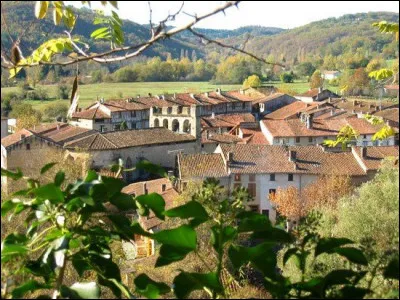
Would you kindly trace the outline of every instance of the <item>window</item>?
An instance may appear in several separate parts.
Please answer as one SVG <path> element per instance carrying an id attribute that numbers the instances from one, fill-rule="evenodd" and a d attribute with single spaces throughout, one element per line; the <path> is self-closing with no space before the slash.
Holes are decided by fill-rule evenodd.
<path id="1" fill-rule="evenodd" d="M 162 192 L 165 192 L 166 190 L 166 184 L 163 184 L 162 187 Z"/>
<path id="2" fill-rule="evenodd" d="M 250 196 L 254 197 L 255 199 L 256 195 L 256 184 L 254 183 L 249 183 L 248 185 L 248 189 Z"/>
<path id="3" fill-rule="evenodd" d="M 251 182 L 255 182 L 256 181 L 256 177 L 255 174 L 250 174 L 249 177 L 249 181 Z"/>
<path id="4" fill-rule="evenodd" d="M 294 178 L 293 174 L 288 174 L 288 181 L 293 181 L 293 176 Z"/>
<path id="5" fill-rule="evenodd" d="M 26 150 L 30 150 L 31 149 L 30 144 L 26 144 Z"/>
<path id="6" fill-rule="evenodd" d="M 270 198 L 273 197 L 271 198 L 275 197 L 276 191 L 276 189 L 269 189 L 269 198 Z"/>
<path id="7" fill-rule="evenodd" d="M 116 116 L 114 117 L 118 119 L 121 118 L 121 113 L 120 112 L 116 112 L 114 116 Z"/>
<path id="8" fill-rule="evenodd" d="M 234 180 L 237 181 L 241 181 L 241 175 L 239 174 L 235 174 L 234 176 Z"/>
<path id="9" fill-rule="evenodd" d="M 308 138 L 309 143 L 312 143 L 313 142 L 313 138 L 311 137 Z"/>
<path id="10" fill-rule="evenodd" d="M 172 114 L 172 107 L 168 107 L 167 110 L 167 112 L 168 114 Z"/>
<path id="11" fill-rule="evenodd" d="M 365 140 L 367 137 L 367 135 L 362 136 L 364 137 Z"/>
<path id="12" fill-rule="evenodd" d="M 266 210 L 262 210 L 262 214 L 268 217 L 269 219 L 269 211 L 267 208 Z"/>
<path id="13" fill-rule="evenodd" d="M 296 143 L 300 143 L 300 137 L 296 137 Z"/>
<path id="14" fill-rule="evenodd" d="M 116 124 L 115 126 L 114 124 L 114 131 L 119 131 L 120 129 L 120 124 Z"/>
<path id="15" fill-rule="evenodd" d="M 106 132 L 107 130 L 107 128 L 103 125 L 101 125 L 100 128 L 100 132 Z"/>
<path id="16" fill-rule="evenodd" d="M 183 107 L 182 106 L 178 106 L 177 112 L 178 114 L 182 114 L 183 110 Z"/>
<path id="17" fill-rule="evenodd" d="M 270 174 L 270 181 L 275 181 L 275 174 Z"/>
<path id="18" fill-rule="evenodd" d="M 367 141 L 363 141 L 363 147 L 367 147 L 368 146 L 368 142 Z"/>
<path id="19" fill-rule="evenodd" d="M 253 212 L 257 212 L 258 214 L 259 210 L 259 206 L 257 205 L 249 205 L 248 208 L 249 206 L 249 210 Z"/>

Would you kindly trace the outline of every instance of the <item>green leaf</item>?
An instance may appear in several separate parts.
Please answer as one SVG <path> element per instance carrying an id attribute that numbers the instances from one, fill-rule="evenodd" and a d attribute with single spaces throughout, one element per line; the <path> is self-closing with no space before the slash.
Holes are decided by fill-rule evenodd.
<path id="1" fill-rule="evenodd" d="M 56 26 L 60 24 L 63 16 L 63 13 L 61 1 L 54 1 L 55 8 L 53 12 L 53 19 L 54 23 Z"/>
<path id="2" fill-rule="evenodd" d="M 326 275 L 324 279 L 324 290 L 329 287 L 333 286 L 334 285 L 339 285 L 352 284 L 350 280 L 349 279 L 356 276 L 358 274 L 357 273 L 351 270 L 347 270 L 343 269 L 344 270 L 335 270 Z"/>
<path id="3" fill-rule="evenodd" d="M 126 183 L 120 179 L 109 177 L 103 177 L 102 175 L 101 180 L 104 184 L 107 192 L 108 197 L 110 198 L 117 194 L 121 192 L 121 191 L 126 185 Z"/>
<path id="4" fill-rule="evenodd" d="M 14 172 L 6 170 L 2 168 L 1 169 L 1 176 L 4 176 L 10 178 L 14 180 L 18 180 L 22 178 L 23 176 L 21 169 L 17 168 L 17 172 Z"/>
<path id="5" fill-rule="evenodd" d="M 102 274 L 105 278 L 109 279 L 113 278 L 117 280 L 117 281 L 121 281 L 120 269 L 119 269 L 118 265 L 111 260 L 111 258 L 108 259 L 103 257 L 99 255 L 90 255 L 89 259 L 89 263 L 96 272 Z"/>
<path id="6" fill-rule="evenodd" d="M 220 251 L 227 242 L 232 241 L 237 235 L 237 231 L 235 227 L 229 226 L 224 227 L 221 231 L 220 226 L 216 225 L 211 228 L 211 243 L 217 253 Z"/>
<path id="7" fill-rule="evenodd" d="M 59 171 L 56 175 L 54 180 L 54 184 L 58 187 L 60 187 L 61 186 L 65 179 L 65 173 L 61 171 Z"/>
<path id="8" fill-rule="evenodd" d="M 240 223 L 238 228 L 238 232 L 240 233 L 247 232 L 254 232 L 263 231 L 271 227 L 271 224 L 269 219 L 267 216 L 259 214 L 254 212 L 247 211 L 241 213 L 237 215 L 237 219 L 239 219 Z"/>
<path id="9" fill-rule="evenodd" d="M 171 289 L 168 285 L 164 283 L 160 283 L 155 281 L 150 278 L 145 274 L 140 274 L 140 275 L 136 277 L 134 281 L 136 288 L 136 292 L 141 295 L 149 299 L 156 299 L 160 298 L 160 295 L 163 295 L 168 293 L 172 290 Z"/>
<path id="10" fill-rule="evenodd" d="M 36 1 L 35 10 L 35 14 L 36 18 L 41 19 L 43 19 L 46 15 L 48 10 L 49 2 L 50 1 Z"/>
<path id="11" fill-rule="evenodd" d="M 187 299 L 188 297 L 193 291 L 198 290 L 206 289 L 210 291 L 215 292 L 219 294 L 223 292 L 223 288 L 216 273 L 212 272 L 203 274 L 197 273 L 192 273 L 182 272 L 173 280 L 174 286 L 174 290 L 175 294 L 178 299 Z"/>
<path id="12" fill-rule="evenodd" d="M 160 251 L 160 255 L 156 263 L 156 267 L 164 266 L 169 264 L 173 262 L 179 261 L 185 258 L 187 254 L 195 250 L 197 246 L 197 237 L 196 232 L 191 226 L 183 225 L 174 229 L 161 231 L 153 235 L 153 239 L 157 241 L 162 244 Z"/>
<path id="13" fill-rule="evenodd" d="M 108 218 L 110 219 L 114 226 L 118 231 L 118 233 L 122 235 L 127 240 L 131 240 L 133 239 L 135 234 L 141 235 L 144 236 L 151 236 L 151 234 L 142 229 L 140 225 L 137 222 L 132 224 L 130 220 L 127 218 L 123 216 L 117 215 L 109 215 Z"/>
<path id="14" fill-rule="evenodd" d="M 11 199 L 13 200 L 8 200 L 2 203 L 1 208 L 1 215 L 2 217 L 6 216 L 8 212 L 14 209 L 17 205 L 21 203 L 21 201 L 17 199 Z"/>
<path id="15" fill-rule="evenodd" d="M 37 290 L 43 289 L 47 289 L 51 288 L 51 285 L 49 284 L 44 284 L 40 283 L 35 280 L 30 280 L 14 289 L 11 293 L 13 299 L 22 299 L 25 294 L 29 292 L 33 292 Z"/>
<path id="16" fill-rule="evenodd" d="M 156 193 L 153 193 L 149 194 L 143 195 L 136 197 L 136 201 L 140 203 L 140 205 L 152 210 L 156 216 L 158 218 L 162 220 L 166 219 L 165 218 L 164 214 L 165 208 L 165 202 L 162 196 Z"/>
<path id="17" fill-rule="evenodd" d="M 295 248 L 291 248 L 289 249 L 285 252 L 285 253 L 283 257 L 283 265 L 285 266 L 289 259 L 293 256 L 295 256 L 298 261 L 298 256 L 296 256 L 296 254 L 298 251 L 299 250 Z M 299 266 L 299 262 L 297 262 L 296 265 Z"/>
<path id="18" fill-rule="evenodd" d="M 338 247 L 349 244 L 354 244 L 352 243 L 354 242 L 349 239 L 345 238 L 321 238 L 318 242 L 318 243 L 315 250 L 315 256 L 317 256 L 323 253 L 331 253 L 332 250 Z"/>
<path id="19" fill-rule="evenodd" d="M 116 296 L 119 300 L 121 297 L 122 292 L 126 297 L 128 299 L 135 299 L 134 295 L 132 295 L 127 287 L 119 281 L 113 278 L 109 279 L 103 278 L 102 276 L 98 276 L 98 283 L 111 289 L 111 290 L 115 296 Z"/>
<path id="20" fill-rule="evenodd" d="M 28 248 L 26 246 L 27 241 L 27 237 L 23 235 L 14 233 L 9 235 L 2 241 L 1 248 L 1 261 L 4 262 L 8 261 L 15 256 L 20 256 L 25 254 L 28 252 Z"/>
<path id="21" fill-rule="evenodd" d="M 106 36 L 111 37 L 111 34 L 109 32 L 109 28 L 107 27 L 104 27 L 97 29 L 93 32 L 92 31 L 91 37 L 96 39 L 100 39 L 105 37 Z"/>
<path id="22" fill-rule="evenodd" d="M 136 164 L 136 169 L 138 170 L 142 170 L 152 174 L 156 174 L 161 176 L 162 177 L 167 177 L 167 173 L 165 170 L 165 169 L 158 165 L 156 165 L 146 160 L 142 160 Z"/>
<path id="23" fill-rule="evenodd" d="M 364 265 L 368 265 L 368 261 L 362 251 L 356 248 L 351 247 L 348 247 L 344 248 L 336 248 L 329 253 L 336 253 L 346 258 L 350 261 L 354 263 Z"/>
<path id="24" fill-rule="evenodd" d="M 192 219 L 193 219 L 193 225 L 199 225 L 203 223 L 208 220 L 210 218 L 208 214 L 202 205 L 198 202 L 194 201 L 191 201 L 187 203 L 178 207 L 174 208 L 164 212 L 164 215 L 171 218 Z"/>
<path id="25" fill-rule="evenodd" d="M 41 169 L 40 174 L 42 175 L 44 174 L 57 164 L 58 163 L 49 163 L 47 164 Z"/>
<path id="26" fill-rule="evenodd" d="M 370 291 L 370 290 L 362 288 L 360 288 L 352 286 L 346 286 L 341 289 L 340 288 L 339 294 L 337 297 L 340 299 L 364 299 L 364 298 Z"/>
<path id="27" fill-rule="evenodd" d="M 122 193 L 117 193 L 117 194 L 113 196 L 110 200 L 110 204 L 111 203 L 116 206 L 119 210 L 123 211 L 127 211 L 137 209 L 134 198 L 130 195 Z"/>
<path id="28" fill-rule="evenodd" d="M 399 258 L 397 257 L 393 259 L 392 259 L 388 265 L 385 269 L 383 274 L 385 278 L 395 279 L 399 280 Z"/>
<path id="29" fill-rule="evenodd" d="M 76 21 L 76 17 L 72 10 L 68 7 L 64 10 L 63 20 L 64 22 L 65 26 L 71 30 L 74 28 Z"/>
<path id="30" fill-rule="evenodd" d="M 48 200 L 53 203 L 59 203 L 64 201 L 64 197 L 63 193 L 60 188 L 53 183 L 50 183 L 50 184 L 43 186 L 33 190 L 32 193 L 36 195 L 37 198 L 40 198 L 44 200 Z"/>

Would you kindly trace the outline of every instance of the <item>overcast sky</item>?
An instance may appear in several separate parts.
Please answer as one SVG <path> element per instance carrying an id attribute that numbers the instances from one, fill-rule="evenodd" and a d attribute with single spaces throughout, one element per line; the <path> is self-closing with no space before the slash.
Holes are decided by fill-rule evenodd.
<path id="1" fill-rule="evenodd" d="M 243 26 L 252 25 L 256 25 L 285 28 L 292 28 L 307 24 L 314 21 L 325 19 L 331 17 L 338 17 L 343 15 L 364 12 L 388 11 L 399 13 L 399 1 L 393 1 L 319 1 L 315 2 L 311 1 L 265 1 L 261 2 L 251 1 L 242 1 L 238 9 L 234 7 L 226 11 L 226 16 L 220 14 L 199 23 L 198 27 L 206 28 L 225 29 L 234 29 Z M 147 1 L 119 1 L 119 15 L 124 19 L 128 19 L 141 24 L 149 24 L 149 9 Z M 180 6 L 182 2 L 178 1 L 150 1 L 153 12 L 153 21 L 161 20 L 165 18 L 169 12 L 175 12 Z M 183 10 L 190 14 L 202 14 L 211 10 L 225 1 L 186 1 Z M 173 25 L 183 24 L 191 20 L 187 16 L 181 15 Z M 94 4 L 99 1 L 93 1 L 94 8 L 99 7 Z"/>

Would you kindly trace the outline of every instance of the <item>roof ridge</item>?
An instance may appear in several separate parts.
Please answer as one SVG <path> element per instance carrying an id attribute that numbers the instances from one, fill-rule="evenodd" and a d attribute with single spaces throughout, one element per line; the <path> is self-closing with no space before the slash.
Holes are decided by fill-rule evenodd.
<path id="1" fill-rule="evenodd" d="M 99 136 L 100 136 L 112 145 L 117 149 L 119 148 L 119 147 L 106 137 L 100 133 L 99 132 Z"/>

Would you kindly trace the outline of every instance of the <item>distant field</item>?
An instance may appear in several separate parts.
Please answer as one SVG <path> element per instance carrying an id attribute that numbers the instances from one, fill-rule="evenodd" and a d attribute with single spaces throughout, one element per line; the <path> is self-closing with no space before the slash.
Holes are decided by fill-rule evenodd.
<path id="1" fill-rule="evenodd" d="M 162 94 L 184 92 L 202 92 L 214 90 L 217 88 L 221 88 L 223 90 L 230 90 L 239 89 L 242 85 L 214 85 L 207 82 L 136 82 L 132 83 L 106 83 L 82 85 L 79 87 L 80 91 L 80 107 L 86 107 L 98 99 L 103 98 L 108 99 L 126 97 L 134 97 L 138 95 L 147 95 L 148 93 L 157 94 Z M 26 103 L 30 103 L 37 109 L 42 110 L 50 103 L 69 104 L 68 100 L 55 100 L 57 87 L 56 85 L 51 85 L 49 86 L 41 86 L 47 89 L 49 96 L 54 100 L 44 101 L 25 101 Z M 1 92 L 5 93 L 13 91 L 18 91 L 18 88 L 14 87 L 8 88 L 1 88 Z"/>

